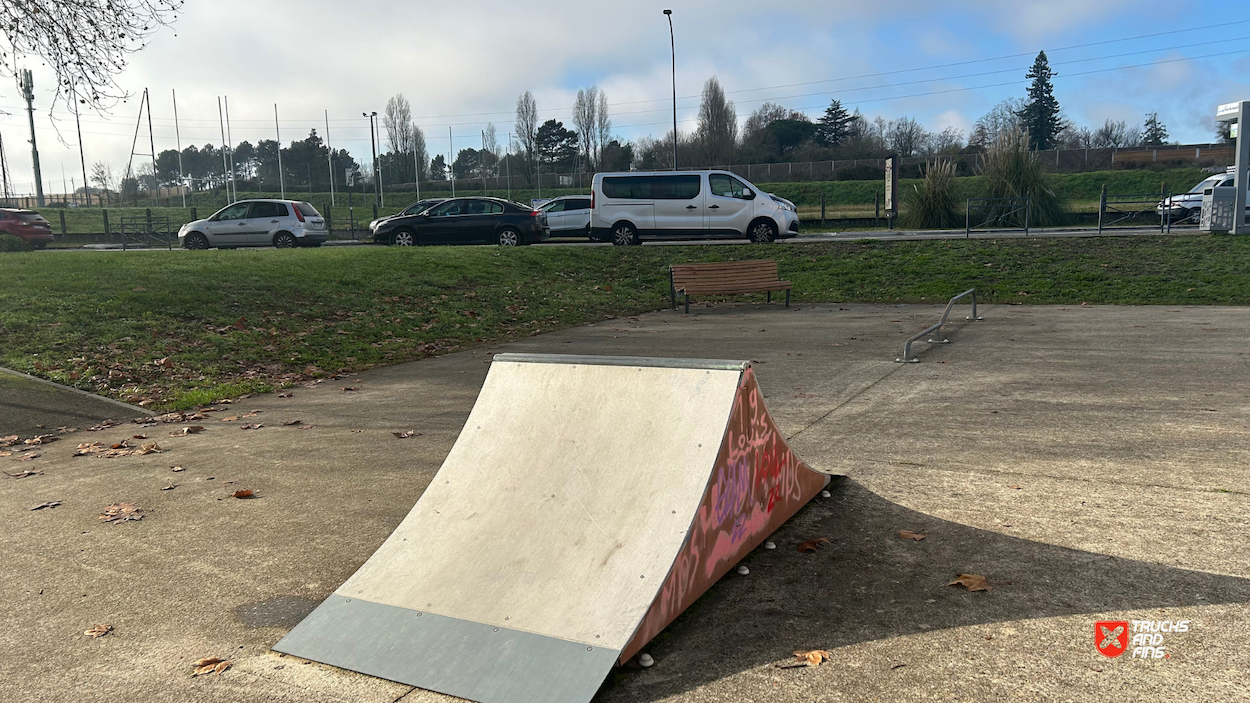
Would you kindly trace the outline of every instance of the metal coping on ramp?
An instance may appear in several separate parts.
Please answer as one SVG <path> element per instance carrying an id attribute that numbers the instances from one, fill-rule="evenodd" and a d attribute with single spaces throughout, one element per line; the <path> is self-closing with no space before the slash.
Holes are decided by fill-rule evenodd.
<path id="1" fill-rule="evenodd" d="M 501 362 L 566 364 L 579 365 L 629 366 L 638 367 L 703 369 L 730 370 L 741 370 L 750 366 L 750 362 L 712 359 L 608 356 L 518 353 L 502 353 L 494 355 L 493 360 Z"/>
<path id="2" fill-rule="evenodd" d="M 437 475 L 393 534 L 337 591 L 273 647 L 277 651 L 484 703 L 583 703 L 590 700 L 613 667 L 628 660 L 826 485 L 830 477 L 807 468 L 792 452 L 770 417 L 749 362 L 562 355 L 497 354 L 469 418 Z"/>

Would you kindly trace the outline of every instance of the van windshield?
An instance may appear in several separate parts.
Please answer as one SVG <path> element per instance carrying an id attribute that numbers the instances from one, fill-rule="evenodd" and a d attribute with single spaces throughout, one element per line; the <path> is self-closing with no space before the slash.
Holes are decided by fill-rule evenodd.
<path id="1" fill-rule="evenodd" d="M 1207 187 L 1215 187 L 1216 185 L 1223 176 L 1214 176 L 1203 180 L 1189 191 L 1190 194 L 1201 194 Z"/>

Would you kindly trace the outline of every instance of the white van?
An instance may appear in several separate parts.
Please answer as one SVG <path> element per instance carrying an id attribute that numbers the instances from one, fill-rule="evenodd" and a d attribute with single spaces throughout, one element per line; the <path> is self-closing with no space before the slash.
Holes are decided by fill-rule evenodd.
<path id="1" fill-rule="evenodd" d="M 616 245 L 639 245 L 643 239 L 747 238 L 760 244 L 798 235 L 799 221 L 794 206 L 787 201 L 770 195 L 735 175 L 724 171 L 649 172 L 598 173 L 593 178 L 591 212 L 591 239 L 598 241 L 610 241 Z"/>

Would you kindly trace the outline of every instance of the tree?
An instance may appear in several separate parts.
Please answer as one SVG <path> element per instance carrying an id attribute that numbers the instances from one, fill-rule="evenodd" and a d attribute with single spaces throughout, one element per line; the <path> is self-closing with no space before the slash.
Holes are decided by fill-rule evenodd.
<path id="1" fill-rule="evenodd" d="M 743 140 L 748 140 L 754 137 L 774 121 L 791 118 L 796 113 L 775 103 L 765 102 L 752 112 L 743 125 Z"/>
<path id="2" fill-rule="evenodd" d="M 106 204 L 108 201 L 109 193 L 115 189 L 113 172 L 107 163 L 100 161 L 96 161 L 92 166 L 89 177 L 90 182 L 94 184 L 97 188 L 105 194 Z"/>
<path id="3" fill-rule="evenodd" d="M 388 152 L 394 156 L 389 160 L 395 177 L 398 181 L 408 181 L 414 169 L 414 152 L 416 126 L 412 121 L 410 104 L 401 93 L 389 99 L 384 109 L 382 120 L 382 125 L 386 131 Z"/>
<path id="4" fill-rule="evenodd" d="M 1231 122 L 1217 122 L 1215 132 L 1218 143 L 1231 144 L 1235 143 L 1231 133 Z"/>
<path id="5" fill-rule="evenodd" d="M 551 170 L 571 170 L 572 162 L 578 151 L 578 134 L 565 128 L 562 122 L 552 119 L 542 124 L 537 131 L 535 141 L 535 149 L 540 163 L 546 166 Z"/>
<path id="6" fill-rule="evenodd" d="M 234 150 L 235 166 L 238 177 L 245 179 L 249 179 L 254 177 L 256 173 L 256 149 L 247 141 L 243 141 L 238 144 Z"/>
<path id="7" fill-rule="evenodd" d="M 611 138 L 611 123 L 607 98 L 604 92 L 600 90 L 598 106 L 596 112 L 596 128 L 597 136 L 596 140 L 598 151 L 595 157 L 595 162 L 603 170 L 602 164 L 604 157 L 603 152 L 607 147 Z"/>
<path id="8" fill-rule="evenodd" d="M 601 171 L 629 171 L 634 158 L 634 146 L 627 143 L 623 145 L 617 140 L 612 140 L 604 145 L 600 156 L 599 165 Z"/>
<path id="9" fill-rule="evenodd" d="M 171 23 L 182 6 L 182 0 L 30 0 L 5 0 L 0 6 L 0 75 L 15 71 L 21 57 L 36 57 L 53 70 L 57 77 L 55 100 L 74 95 L 82 102 L 98 108 L 125 96 L 125 92 L 115 83 L 115 77 L 126 68 L 128 56 L 142 48 L 144 40 L 161 27 Z"/>
<path id="10" fill-rule="evenodd" d="M 889 150 L 903 157 L 913 156 L 925 146 L 930 137 L 929 133 L 913 118 L 903 117 L 887 122 L 884 132 L 885 141 Z"/>
<path id="11" fill-rule="evenodd" d="M 937 155 L 942 154 L 955 154 L 960 152 L 964 146 L 963 131 L 955 127 L 949 126 L 939 133 L 928 133 L 927 138 L 922 148 L 925 153 Z"/>
<path id="12" fill-rule="evenodd" d="M 724 165 L 730 162 L 737 140 L 737 113 L 733 102 L 727 99 L 716 77 L 710 77 L 703 87 L 698 116 L 698 124 L 695 134 L 695 142 L 700 152 L 702 164 L 711 166 Z"/>
<path id="13" fill-rule="evenodd" d="M 850 137 L 853 125 L 857 118 L 846 110 L 837 99 L 834 99 L 819 120 L 815 136 L 815 140 L 824 147 L 835 147 L 840 145 Z"/>
<path id="14" fill-rule="evenodd" d="M 600 94 L 599 89 L 593 85 L 585 89 L 579 89 L 575 99 L 572 114 L 572 123 L 579 137 L 584 158 L 584 169 L 593 170 L 594 161 L 598 153 L 598 110 Z"/>
<path id="15" fill-rule="evenodd" d="M 427 180 L 429 167 L 429 158 L 426 139 L 423 130 L 419 127 L 413 124 L 413 152 L 412 157 L 417 169 L 416 177 L 420 180 Z"/>
<path id="16" fill-rule="evenodd" d="M 1000 135 L 1006 132 L 1017 132 L 1025 129 L 1021 116 L 1025 106 L 1024 101 L 1018 98 L 1007 98 L 997 104 L 993 107 L 975 123 L 969 139 L 969 146 L 987 148 L 996 142 Z"/>
<path id="17" fill-rule="evenodd" d="M 527 174 L 532 172 L 535 154 L 537 134 L 539 125 L 538 120 L 538 110 L 535 99 L 530 91 L 527 91 L 518 98 L 516 108 L 516 133 L 518 141 L 524 151 Z"/>
<path id="18" fill-rule="evenodd" d="M 430 180 L 439 181 L 447 179 L 447 168 L 443 154 L 439 154 L 434 157 L 429 166 L 429 176 Z"/>
<path id="19" fill-rule="evenodd" d="M 481 153 L 477 149 L 471 148 L 466 148 L 459 151 L 458 155 L 452 165 L 452 172 L 457 179 L 463 179 L 480 177 L 482 164 Z"/>
<path id="20" fill-rule="evenodd" d="M 177 183 L 179 172 L 179 151 L 172 149 L 159 152 L 156 161 L 157 177 L 162 184 Z"/>
<path id="21" fill-rule="evenodd" d="M 1142 144 L 1148 146 L 1159 146 L 1167 144 L 1169 136 L 1166 127 L 1159 121 L 1157 112 L 1152 112 L 1147 114 L 1143 129 L 1142 140 Z"/>
<path id="22" fill-rule="evenodd" d="M 1028 143 L 1036 150 L 1054 149 L 1055 137 L 1064 129 L 1058 102 L 1053 93 L 1052 74 L 1045 52 L 1040 51 L 1031 69 L 1025 76 L 1033 81 L 1028 89 L 1025 104 L 1020 114 L 1021 121 L 1028 135 Z"/>
<path id="23" fill-rule="evenodd" d="M 1141 144 L 1141 134 L 1137 127 L 1128 127 L 1124 120 L 1115 121 L 1109 118 L 1105 120 L 1104 125 L 1094 130 L 1092 142 L 1095 148 L 1117 148 L 1137 146 Z"/>

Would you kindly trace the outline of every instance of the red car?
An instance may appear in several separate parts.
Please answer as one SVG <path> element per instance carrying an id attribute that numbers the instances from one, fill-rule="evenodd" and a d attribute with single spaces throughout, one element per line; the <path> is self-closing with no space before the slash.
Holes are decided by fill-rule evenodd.
<path id="1" fill-rule="evenodd" d="M 41 249 L 54 241 L 50 223 L 41 215 L 33 211 L 7 208 L 0 208 L 0 234 L 10 234 L 26 241 L 35 247 Z"/>

